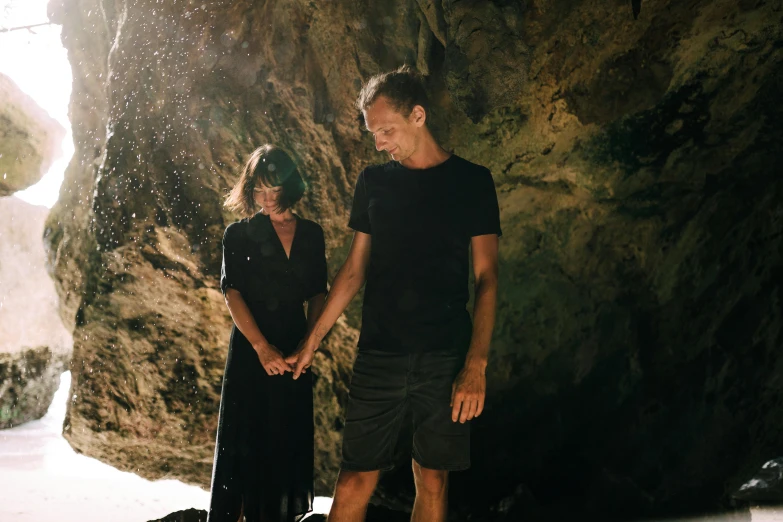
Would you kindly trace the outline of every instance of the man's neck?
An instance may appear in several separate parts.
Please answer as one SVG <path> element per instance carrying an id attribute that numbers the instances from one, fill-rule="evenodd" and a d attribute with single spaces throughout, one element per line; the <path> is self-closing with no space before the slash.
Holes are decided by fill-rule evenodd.
<path id="1" fill-rule="evenodd" d="M 439 145 L 428 131 L 425 131 L 418 148 L 411 156 L 400 162 L 401 165 L 408 169 L 417 170 L 432 168 L 446 161 L 452 155 L 446 151 Z"/>

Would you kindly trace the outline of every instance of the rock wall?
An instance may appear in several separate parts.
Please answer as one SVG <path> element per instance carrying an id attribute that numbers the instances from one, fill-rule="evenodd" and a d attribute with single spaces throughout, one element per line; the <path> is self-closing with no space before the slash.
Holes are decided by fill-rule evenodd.
<path id="1" fill-rule="evenodd" d="M 41 179 L 53 162 L 61 153 L 61 144 L 66 131 L 28 96 L 22 92 L 10 78 L 0 74 L 0 197 L 7 196 L 34 184 Z"/>
<path id="2" fill-rule="evenodd" d="M 60 374 L 65 371 L 72 347 L 71 335 L 63 325 L 58 313 L 58 298 L 52 279 L 46 270 L 43 237 L 44 222 L 49 211 L 46 207 L 35 206 L 13 197 L 0 198 L 0 428 L 10 427 L 44 416 L 59 384 Z"/>
<path id="3" fill-rule="evenodd" d="M 246 154 L 262 142 L 273 142 L 292 152 L 311 188 L 297 211 L 324 224 L 332 275 L 346 254 L 350 238 L 345 227 L 353 182 L 364 164 L 382 160 L 360 129 L 352 103 L 363 78 L 407 61 L 426 73 L 433 97 L 432 126 L 441 141 L 460 155 L 492 168 L 499 193 L 503 228 L 499 312 L 489 377 L 489 403 L 474 431 L 474 468 L 453 478 L 455 513 L 512 520 L 540 512 L 614 518 L 708 510 L 725 506 L 729 493 L 778 447 L 783 425 L 774 411 L 781 398 L 781 243 L 783 224 L 781 165 L 781 1 L 645 0 L 636 19 L 639 2 L 584 0 L 367 2 L 282 0 L 252 1 L 53 0 L 49 12 L 62 31 L 75 74 L 71 110 L 77 151 L 66 175 L 67 189 L 48 221 L 49 256 L 61 296 L 61 315 L 75 330 L 74 392 L 66 435 L 75 449 L 149 477 L 171 476 L 202 485 L 208 484 L 220 383 L 230 321 L 217 286 L 222 229 L 234 219 L 220 205 Z M 317 493 L 329 494 L 337 464 L 343 406 L 356 337 L 358 303 L 354 303 L 316 362 Z M 385 476 L 377 498 L 398 508 L 410 505 L 408 466 Z"/>
<path id="4" fill-rule="evenodd" d="M 43 417 L 46 413 L 59 386 L 60 377 L 66 367 L 67 357 L 61 353 L 54 354 L 48 347 L 44 346 L 11 353 L 0 352 L 0 429 L 10 428 Z"/>

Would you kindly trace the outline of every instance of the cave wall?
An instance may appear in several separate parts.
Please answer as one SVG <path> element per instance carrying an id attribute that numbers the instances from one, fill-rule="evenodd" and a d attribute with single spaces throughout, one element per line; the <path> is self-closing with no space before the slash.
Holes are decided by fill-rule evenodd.
<path id="1" fill-rule="evenodd" d="M 65 321 L 74 328 L 73 390 L 64 434 L 77 450 L 148 477 L 175 477 L 205 486 L 209 480 L 220 383 L 230 323 L 218 286 L 221 235 L 232 217 L 220 205 L 246 154 L 263 142 L 274 142 L 293 153 L 310 187 L 297 212 L 325 226 L 332 277 L 348 250 L 347 215 L 354 180 L 364 165 L 383 160 L 359 126 L 352 104 L 361 82 L 373 73 L 410 62 L 426 73 L 433 97 L 432 128 L 446 147 L 493 170 L 502 209 L 501 282 L 486 412 L 474 426 L 474 469 L 454 476 L 455 512 L 494 517 L 562 508 L 617 517 L 704 510 L 725 506 L 728 491 L 767 457 L 779 454 L 782 424 L 774 411 L 780 400 L 782 182 L 778 174 L 781 163 L 781 1 L 645 1 L 636 20 L 630 2 L 593 0 L 363 2 L 284 0 L 252 1 L 52 0 L 49 15 L 60 25 L 75 75 L 71 107 L 76 153 L 66 175 L 66 189 L 49 219 L 46 234 Z M 351 305 L 316 360 L 317 493 L 329 494 L 339 458 L 340 421 L 358 328 L 358 303 Z M 411 498 L 405 470 L 385 476 L 378 498 L 403 509 Z"/>

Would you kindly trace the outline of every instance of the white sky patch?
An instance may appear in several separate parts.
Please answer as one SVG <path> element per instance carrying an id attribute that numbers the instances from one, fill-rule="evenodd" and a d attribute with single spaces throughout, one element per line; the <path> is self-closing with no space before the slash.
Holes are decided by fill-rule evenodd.
<path id="1" fill-rule="evenodd" d="M 14 195 L 30 203 L 51 207 L 57 200 L 64 173 L 74 151 L 71 127 L 68 117 L 68 107 L 72 86 L 72 74 L 66 51 L 62 46 L 60 35 L 61 28 L 57 24 L 30 29 L 0 33 L 0 71 L 12 79 L 17 85 L 66 129 L 62 147 L 62 156 L 57 159 L 39 183 Z M 46 7 L 49 0 L 0 0 L 0 7 L 11 4 L 8 13 L 0 12 L 0 27 L 8 28 L 48 22 Z"/>

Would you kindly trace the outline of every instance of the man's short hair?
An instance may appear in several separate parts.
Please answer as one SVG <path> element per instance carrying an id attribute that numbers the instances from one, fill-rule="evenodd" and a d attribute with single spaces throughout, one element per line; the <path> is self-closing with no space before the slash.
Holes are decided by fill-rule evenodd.
<path id="1" fill-rule="evenodd" d="M 429 113 L 429 102 L 422 76 L 411 67 L 407 65 L 403 65 L 396 70 L 378 74 L 371 77 L 363 86 L 356 100 L 356 107 L 363 112 L 381 96 L 386 97 L 394 108 L 405 117 L 409 116 L 414 106 L 420 105 Z"/>

